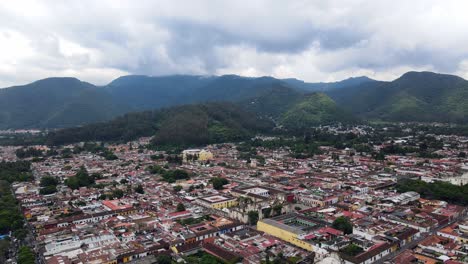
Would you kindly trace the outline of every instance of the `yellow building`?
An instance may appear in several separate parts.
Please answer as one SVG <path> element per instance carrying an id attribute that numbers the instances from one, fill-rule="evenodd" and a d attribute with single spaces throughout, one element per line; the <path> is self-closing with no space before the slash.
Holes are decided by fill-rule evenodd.
<path id="1" fill-rule="evenodd" d="M 183 162 L 189 162 L 193 161 L 206 162 L 212 160 L 214 157 L 214 155 L 209 151 L 202 149 L 187 149 L 189 150 L 185 150 L 182 152 L 182 156 Z"/>
<path id="2" fill-rule="evenodd" d="M 301 218 L 295 214 L 291 214 L 278 217 L 264 219 L 257 222 L 257 230 L 261 231 L 281 239 L 294 245 L 306 250 L 311 251 L 315 251 L 318 249 L 311 243 L 304 239 L 307 233 L 304 227 L 310 227 L 318 224 L 305 218 Z"/>
<path id="3" fill-rule="evenodd" d="M 215 209 L 219 209 L 233 207 L 238 205 L 238 200 L 234 197 L 229 197 L 218 195 L 212 195 L 214 196 L 209 196 L 201 198 L 197 200 L 199 204 L 206 207 Z"/>

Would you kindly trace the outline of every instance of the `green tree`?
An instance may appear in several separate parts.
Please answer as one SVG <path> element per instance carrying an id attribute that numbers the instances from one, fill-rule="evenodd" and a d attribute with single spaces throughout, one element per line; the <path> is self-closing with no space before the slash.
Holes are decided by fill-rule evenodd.
<path id="1" fill-rule="evenodd" d="M 86 187 L 91 185 L 95 183 L 94 177 L 90 176 L 84 166 L 81 166 L 77 173 L 76 172 L 75 176 L 69 177 L 66 181 L 65 179 L 65 183 L 69 188 L 73 189 L 77 189 L 81 187 Z"/>
<path id="2" fill-rule="evenodd" d="M 355 256 L 363 252 L 363 249 L 355 244 L 350 244 L 340 251 L 347 255 L 351 256 Z"/>
<path id="3" fill-rule="evenodd" d="M 59 183 L 57 178 L 55 177 L 49 176 L 45 176 L 41 178 L 40 182 L 40 186 L 42 187 L 51 186 L 51 185 L 55 186 Z"/>
<path id="4" fill-rule="evenodd" d="M 40 190 L 40 194 L 42 195 L 46 195 L 56 193 L 57 191 L 57 189 L 55 185 L 51 185 L 43 187 Z"/>
<path id="5" fill-rule="evenodd" d="M 166 255 L 161 255 L 157 257 L 156 263 L 159 264 L 171 264 L 172 262 L 172 258 L 170 256 Z"/>
<path id="6" fill-rule="evenodd" d="M 181 185 L 177 185 L 173 187 L 173 190 L 176 192 L 180 192 L 183 188 Z"/>
<path id="7" fill-rule="evenodd" d="M 135 188 L 135 192 L 142 194 L 144 194 L 144 190 L 142 185 L 140 184 Z"/>
<path id="8" fill-rule="evenodd" d="M 18 264 L 35 264 L 35 255 L 33 251 L 28 247 L 26 246 L 21 246 L 18 253 Z"/>
<path id="9" fill-rule="evenodd" d="M 185 211 L 186 209 L 183 203 L 179 203 L 176 208 L 177 213 L 178 212 Z"/>
<path id="10" fill-rule="evenodd" d="M 251 225 L 255 225 L 257 223 L 259 219 L 259 215 L 257 211 L 250 211 L 248 212 L 248 216 L 249 224 Z"/>
<path id="11" fill-rule="evenodd" d="M 271 215 L 272 208 L 271 207 L 267 207 L 269 208 L 265 208 L 263 211 L 263 214 L 264 218 L 269 218 Z"/>
<path id="12" fill-rule="evenodd" d="M 281 205 L 283 204 L 277 204 L 273 206 L 273 210 L 275 213 L 275 215 L 280 215 L 282 211 L 283 206 Z"/>
<path id="13" fill-rule="evenodd" d="M 119 199 L 123 197 L 124 195 L 124 194 L 123 190 L 119 189 L 115 189 L 112 193 L 112 197 L 115 198 Z"/>
<path id="14" fill-rule="evenodd" d="M 336 218 L 332 225 L 332 227 L 338 230 L 340 230 L 344 232 L 344 234 L 350 234 L 353 232 L 353 228 L 352 224 L 348 218 L 343 216 L 339 216 L 341 217 Z"/>
<path id="15" fill-rule="evenodd" d="M 210 180 L 212 184 L 214 189 L 219 190 L 223 189 L 223 186 L 229 183 L 229 181 L 227 179 L 219 177 L 215 177 Z"/>

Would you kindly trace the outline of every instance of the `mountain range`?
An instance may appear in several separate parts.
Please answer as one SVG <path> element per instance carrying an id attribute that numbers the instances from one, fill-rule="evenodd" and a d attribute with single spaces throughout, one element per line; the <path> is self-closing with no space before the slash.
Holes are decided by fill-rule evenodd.
<path id="1" fill-rule="evenodd" d="M 212 102 L 231 102 L 244 111 L 249 111 L 261 118 L 270 120 L 280 126 L 296 129 L 332 122 L 345 122 L 353 120 L 420 121 L 428 122 L 435 121 L 464 123 L 468 121 L 468 81 L 456 76 L 429 72 L 409 72 L 394 81 L 386 82 L 373 80 L 366 77 L 357 77 L 331 83 L 309 83 L 294 79 L 278 79 L 270 77 L 251 78 L 234 75 L 210 76 L 177 75 L 156 77 L 135 75 L 121 77 L 104 86 L 97 86 L 72 78 L 50 78 L 37 81 L 26 85 L 0 89 L 0 129 L 39 128 L 57 128 L 70 127 L 110 120 L 125 113 L 169 108 L 174 106 Z"/>

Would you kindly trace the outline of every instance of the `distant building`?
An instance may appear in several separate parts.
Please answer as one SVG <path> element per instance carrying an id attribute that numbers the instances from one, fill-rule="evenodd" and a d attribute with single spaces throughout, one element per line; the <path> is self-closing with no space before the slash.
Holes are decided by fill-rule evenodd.
<path id="1" fill-rule="evenodd" d="M 409 203 L 420 199 L 420 195 L 416 192 L 413 191 L 407 192 L 401 194 L 397 196 L 391 197 L 384 200 L 389 201 L 393 203 L 398 204 L 404 205 Z"/>
<path id="2" fill-rule="evenodd" d="M 277 217 L 264 219 L 257 222 L 257 230 L 261 231 L 281 239 L 292 244 L 309 251 L 320 251 L 320 248 L 310 241 L 311 237 L 315 237 L 311 232 L 324 226 L 323 224 L 304 216 L 296 214 L 288 214 Z"/>
<path id="3" fill-rule="evenodd" d="M 237 199 L 235 197 L 231 197 L 219 195 L 211 195 L 213 196 L 202 197 L 204 198 L 199 198 L 197 201 L 199 204 L 208 208 L 219 209 L 232 207 L 237 205 L 238 203 Z"/>
<path id="4" fill-rule="evenodd" d="M 185 163 L 194 161 L 198 161 L 204 163 L 209 161 L 213 159 L 214 158 L 213 154 L 209 151 L 202 149 L 187 149 L 189 150 L 184 150 L 182 153 L 182 158 Z"/>

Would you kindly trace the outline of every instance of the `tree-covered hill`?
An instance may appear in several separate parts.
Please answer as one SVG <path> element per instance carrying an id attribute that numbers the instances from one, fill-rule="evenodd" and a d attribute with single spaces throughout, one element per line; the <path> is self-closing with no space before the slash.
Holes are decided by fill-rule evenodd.
<path id="1" fill-rule="evenodd" d="M 306 130 L 318 125 L 329 124 L 338 122 L 345 123 L 354 122 L 358 120 L 351 115 L 347 113 L 338 107 L 334 101 L 330 97 L 323 93 L 317 92 L 313 92 L 315 93 L 309 94 L 299 101 L 294 104 L 285 112 L 281 115 L 279 120 L 281 125 L 288 130 L 299 131 Z"/>
<path id="2" fill-rule="evenodd" d="M 331 91 L 327 93 L 341 106 L 350 112 L 354 113 L 366 119 L 378 119 L 392 121 L 412 121 L 431 122 L 431 121 L 464 123 L 468 121 L 468 81 L 456 76 L 429 72 L 408 72 L 392 82 L 381 82 L 365 83 L 361 85 L 350 87 L 346 89 Z"/>
<path id="3" fill-rule="evenodd" d="M 101 121 L 122 113 L 126 110 L 115 103 L 104 90 L 86 82 L 82 82 L 75 78 L 49 78 L 26 85 L 2 89 L 0 89 L 0 129 L 15 128 L 38 128 L 57 127 L 74 126 L 86 123 Z"/>
<path id="4" fill-rule="evenodd" d="M 50 128 L 71 127 L 95 122 L 106 121 L 128 112 L 151 110 L 179 105 L 221 101 L 238 102 L 243 102 L 256 99 L 275 90 L 280 86 L 288 89 L 288 95 L 309 92 L 314 89 L 321 89 L 325 87 L 346 87 L 362 81 L 349 79 L 341 82 L 313 84 L 291 79 L 284 80 L 267 77 L 252 78 L 234 75 L 212 76 L 175 75 L 154 77 L 150 76 L 133 75 L 120 77 L 103 87 L 98 87 L 74 78 L 49 78 L 26 85 L 0 89 L 0 129 L 37 128 Z M 282 103 L 288 106 L 291 98 L 287 95 Z M 278 101 L 277 105 L 280 109 L 284 109 Z M 272 108 L 268 108 L 274 112 L 280 112 Z"/>
<path id="5" fill-rule="evenodd" d="M 426 72 L 410 72 L 391 82 L 376 81 L 365 77 L 350 78 L 339 82 L 327 83 L 308 83 L 295 79 L 277 79 L 270 77 L 251 78 L 234 75 L 214 76 L 202 76 L 180 75 L 154 77 L 146 76 L 126 76 L 118 78 L 105 87 L 98 87 L 74 78 L 49 78 L 26 85 L 0 89 L 0 129 L 39 128 L 54 128 L 71 127 L 110 120 L 125 113 L 158 109 L 180 105 L 225 101 L 235 103 L 248 110 L 277 121 L 282 119 L 291 124 L 291 118 L 282 116 L 287 112 L 298 114 L 304 112 L 304 103 L 291 110 L 292 107 L 307 98 L 306 94 L 316 91 L 323 91 L 335 101 L 338 108 L 344 109 L 346 113 L 355 115 L 365 120 L 408 121 L 433 121 L 466 123 L 468 119 L 468 81 L 456 76 Z M 303 121 L 317 120 L 327 122 L 335 119 L 336 113 L 329 116 L 322 114 Z M 336 111 L 328 104 L 323 104 L 326 111 Z M 344 115 L 344 120 L 348 119 L 349 115 Z"/>
<path id="6" fill-rule="evenodd" d="M 294 105 L 303 99 L 304 93 L 295 89 L 291 88 L 279 83 L 272 85 L 270 89 L 260 92 L 257 96 L 247 99 L 240 101 L 239 104 L 244 108 L 261 116 L 269 118 L 273 120 L 277 120 L 280 116 L 288 110 Z"/>
<path id="7" fill-rule="evenodd" d="M 53 145 L 84 141 L 126 141 L 145 136 L 154 136 L 153 140 L 155 144 L 197 145 L 220 142 L 235 141 L 248 138 L 258 133 L 270 131 L 273 126 L 271 122 L 265 119 L 257 118 L 256 115 L 243 110 L 231 103 L 205 103 L 207 104 L 188 105 L 166 108 L 158 110 L 126 114 L 111 121 L 87 125 L 80 127 L 63 129 L 50 133 L 47 138 L 47 143 Z"/>

